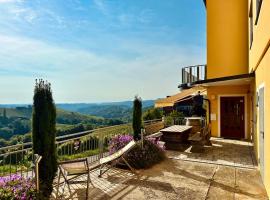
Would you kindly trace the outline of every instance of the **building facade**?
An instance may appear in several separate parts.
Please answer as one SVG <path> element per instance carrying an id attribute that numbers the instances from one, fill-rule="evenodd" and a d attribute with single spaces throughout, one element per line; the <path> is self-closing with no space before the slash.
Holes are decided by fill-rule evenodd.
<path id="1" fill-rule="evenodd" d="M 253 103 L 251 111 L 251 116 L 253 135 L 254 136 L 253 140 L 255 149 L 255 153 L 259 166 L 264 184 L 265 184 L 269 196 L 270 194 L 270 122 L 270 59 L 270 25 L 269 27 L 270 19 L 270 0 L 249 0 L 248 10 L 249 18 L 249 73 L 255 73 L 255 78 L 250 85 L 250 89 Z"/>
<path id="2" fill-rule="evenodd" d="M 182 69 L 182 82 L 179 86 L 182 92 L 176 95 L 178 102 L 182 98 L 186 98 L 185 91 L 197 88 L 204 89 L 205 96 L 210 102 L 208 109 L 208 122 L 211 123 L 211 136 L 237 139 L 241 140 L 243 139 L 251 141 L 254 145 L 254 153 L 257 160 L 263 181 L 269 196 L 270 194 L 270 48 L 270 0 L 203 0 L 206 8 L 207 24 L 207 64 L 203 69 L 201 65 L 196 66 L 186 67 Z M 163 103 L 171 100 L 167 98 L 159 101 L 159 103 Z M 157 107 L 162 107 L 162 104 L 156 103 Z"/>

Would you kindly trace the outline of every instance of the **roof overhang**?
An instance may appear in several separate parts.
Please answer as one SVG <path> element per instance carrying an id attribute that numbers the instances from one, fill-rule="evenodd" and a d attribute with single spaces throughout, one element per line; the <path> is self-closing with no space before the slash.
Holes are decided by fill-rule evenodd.
<path id="1" fill-rule="evenodd" d="M 255 77 L 255 73 L 249 73 L 251 74 L 246 74 L 231 76 L 218 78 L 202 80 L 201 81 L 197 81 L 191 84 L 191 87 L 196 87 L 200 86 L 205 87 L 216 86 L 233 85 L 249 85 L 254 78 Z"/>
<path id="2" fill-rule="evenodd" d="M 169 97 L 162 99 L 156 100 L 155 102 L 155 106 L 156 108 L 173 107 L 176 103 L 188 100 L 199 93 L 199 91 L 201 95 L 202 94 L 206 93 L 206 89 L 200 86 L 196 87 L 195 87 L 188 89 L 184 90 L 179 93 Z"/>

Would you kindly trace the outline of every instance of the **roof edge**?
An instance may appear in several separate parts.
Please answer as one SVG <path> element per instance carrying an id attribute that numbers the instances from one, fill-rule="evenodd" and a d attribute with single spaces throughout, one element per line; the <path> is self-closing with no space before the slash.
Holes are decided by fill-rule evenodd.
<path id="1" fill-rule="evenodd" d="M 252 73 L 244 74 L 237 75 L 231 76 L 222 77 L 209 79 L 204 80 L 196 81 L 190 84 L 190 88 L 191 87 L 202 84 L 210 83 L 215 82 L 226 81 L 231 80 L 235 80 L 245 78 L 250 78 L 255 77 L 255 73 L 253 71 Z M 177 87 L 180 88 L 181 88 L 182 84 L 181 84 Z"/>

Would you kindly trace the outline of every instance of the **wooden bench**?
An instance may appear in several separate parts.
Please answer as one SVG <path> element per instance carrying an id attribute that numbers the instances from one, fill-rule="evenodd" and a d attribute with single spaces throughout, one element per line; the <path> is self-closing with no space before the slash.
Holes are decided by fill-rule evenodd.
<path id="1" fill-rule="evenodd" d="M 188 138 L 188 142 L 189 140 L 192 146 L 191 152 L 203 152 L 204 150 L 204 145 L 211 145 L 210 139 L 211 135 L 210 136 L 211 130 L 211 124 L 209 124 L 202 128 L 200 132 L 197 132 Z"/>

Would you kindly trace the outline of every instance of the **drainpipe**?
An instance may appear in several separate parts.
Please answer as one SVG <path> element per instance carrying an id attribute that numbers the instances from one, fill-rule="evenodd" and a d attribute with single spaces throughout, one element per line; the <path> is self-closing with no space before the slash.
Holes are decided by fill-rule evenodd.
<path id="1" fill-rule="evenodd" d="M 209 99 L 204 98 L 203 100 L 207 101 L 208 103 L 208 108 L 209 114 L 208 112 L 209 117 L 208 115 L 209 119 L 209 124 L 211 120 L 211 103 Z"/>

